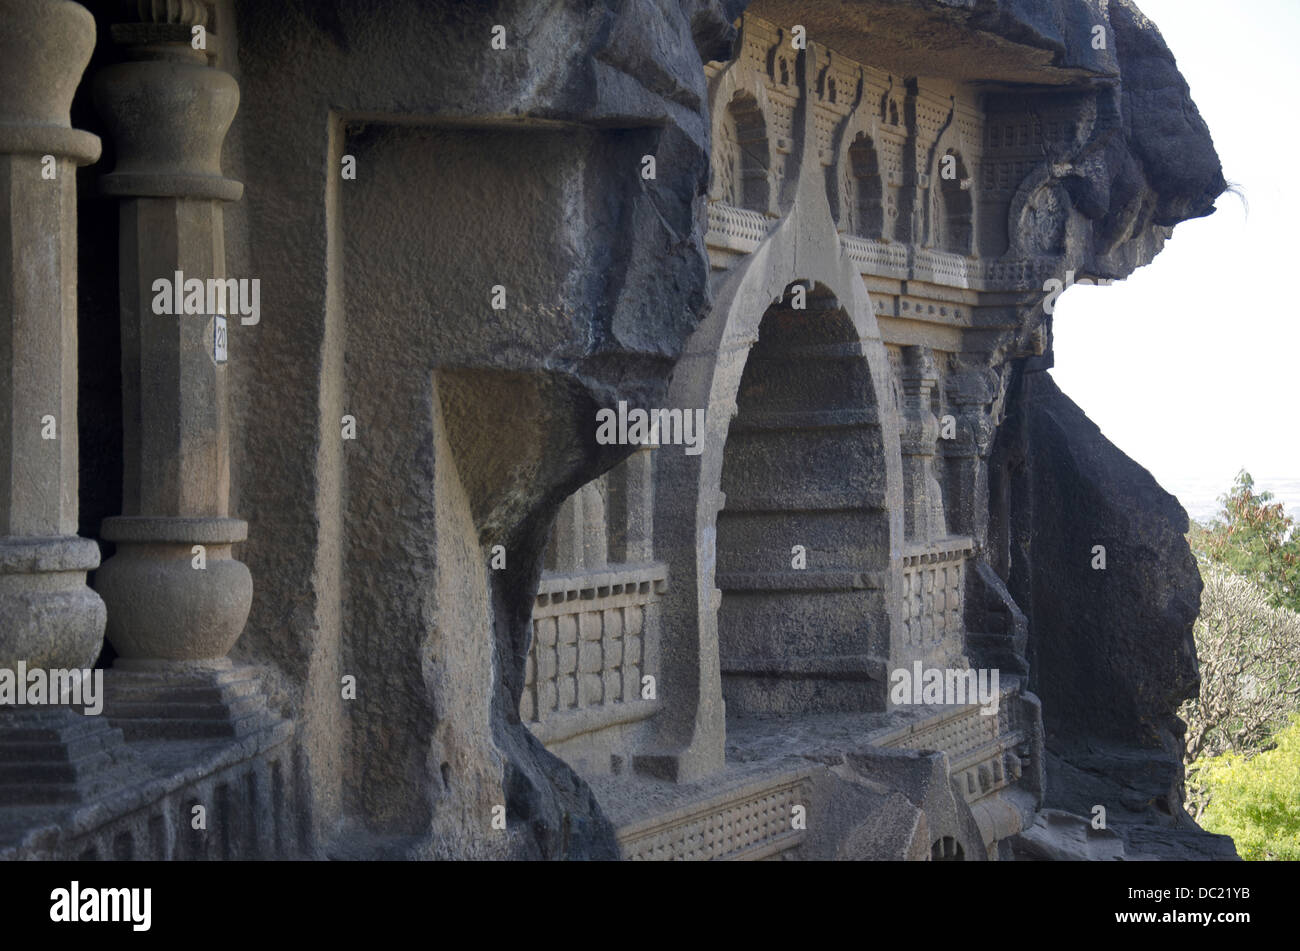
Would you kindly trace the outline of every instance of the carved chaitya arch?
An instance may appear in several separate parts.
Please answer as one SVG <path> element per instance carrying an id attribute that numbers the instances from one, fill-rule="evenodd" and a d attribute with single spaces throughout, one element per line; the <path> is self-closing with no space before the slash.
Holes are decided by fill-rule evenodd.
<path id="1" fill-rule="evenodd" d="M 884 454 L 880 433 L 880 411 L 860 338 L 845 308 L 824 285 L 797 281 L 764 311 L 739 381 L 735 412 L 723 448 L 714 583 L 721 593 L 717 617 L 720 670 L 728 715 L 814 713 L 881 710 L 884 657 L 889 653 L 888 603 L 889 536 Z"/>
<path id="2" fill-rule="evenodd" d="M 893 78 L 879 72 L 859 68 L 857 98 L 852 110 L 835 130 L 827 177 L 827 198 L 837 232 L 872 241 L 905 241 L 910 232 L 907 221 L 900 224 L 899 217 L 905 203 L 901 192 L 904 178 L 901 169 L 905 147 L 906 131 L 899 118 L 900 106 L 905 90 L 895 86 Z"/>
<path id="3" fill-rule="evenodd" d="M 868 375 L 877 408 L 890 405 L 888 358 L 865 286 L 849 258 L 810 247 L 811 231 L 797 226 L 794 215 L 773 232 L 754 253 L 727 274 L 715 292 L 715 308 L 691 337 L 669 390 L 669 406 L 706 407 L 706 435 L 701 456 L 657 452 L 655 548 L 658 556 L 675 565 L 676 582 L 665 600 L 662 688 L 680 701 L 656 717 L 665 770 L 680 781 L 721 767 L 724 741 L 721 664 L 718 635 L 717 538 L 718 514 L 725 504 L 722 488 L 723 458 L 743 373 L 763 316 L 795 281 L 834 297 L 851 322 L 855 348 Z M 892 413 L 880 413 L 880 436 L 888 512 L 884 515 L 889 567 L 876 578 L 888 630 L 880 633 L 891 654 L 896 650 L 889 637 L 897 630 L 902 542 L 902 471 L 898 423 Z"/>
<path id="4" fill-rule="evenodd" d="M 1044 256 L 1059 257 L 1063 254 L 1072 205 L 1068 195 L 1054 174 L 1050 163 L 1044 161 L 1018 187 L 1010 203 L 1008 214 L 1009 247 L 1007 257 L 1030 258 Z"/>
<path id="5" fill-rule="evenodd" d="M 917 172 L 923 191 L 918 235 L 922 236 L 922 246 L 944 252 L 968 257 L 976 254 L 976 238 L 979 229 L 975 173 L 982 151 L 977 129 L 973 127 L 968 104 L 954 95 L 948 97 L 947 114 L 928 148 L 918 156 Z M 937 95 L 935 89 L 922 89 L 921 97 L 933 110 Z"/>

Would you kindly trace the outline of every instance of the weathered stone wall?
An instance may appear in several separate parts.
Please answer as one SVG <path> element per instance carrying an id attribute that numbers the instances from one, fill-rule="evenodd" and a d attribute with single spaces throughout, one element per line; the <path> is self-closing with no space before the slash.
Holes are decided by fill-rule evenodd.
<path id="1" fill-rule="evenodd" d="M 409 841 L 409 854 L 607 855 L 613 838 L 581 783 L 524 731 L 517 714 L 532 603 L 548 526 L 562 497 L 620 457 L 597 449 L 585 420 L 615 395 L 645 400 L 662 389 L 667 367 L 707 300 L 695 207 L 708 162 L 697 42 L 711 56 L 730 29 L 719 6 L 629 3 L 592 17 L 587 5 L 503 4 L 495 8 L 390 3 L 379 17 L 367 4 L 236 5 L 243 109 L 238 165 L 252 196 L 232 223 L 248 233 L 246 266 L 264 277 L 270 320 L 248 337 L 243 406 L 277 402 L 275 417 L 246 413 L 239 499 L 251 517 L 272 521 L 296 542 L 249 552 L 251 568 L 268 578 L 244 647 L 278 659 L 287 701 L 307 722 L 305 746 L 323 820 L 347 815 L 369 831 Z M 358 676 L 358 704 L 344 709 L 336 685 L 347 672 Z M 514 836 L 494 836 L 489 823 L 494 805 L 506 806 Z M 653 189 L 639 177 L 641 155 L 654 154 L 662 171 Z M 358 159 L 357 181 L 341 181 L 338 164 L 346 153 Z M 490 27 L 507 23 L 507 50 L 490 50 Z M 341 443 L 339 419 L 357 418 L 357 442 Z M 508 568 L 489 571 L 488 551 L 504 545 Z M 506 309 L 490 308 L 495 285 L 505 287 Z"/>

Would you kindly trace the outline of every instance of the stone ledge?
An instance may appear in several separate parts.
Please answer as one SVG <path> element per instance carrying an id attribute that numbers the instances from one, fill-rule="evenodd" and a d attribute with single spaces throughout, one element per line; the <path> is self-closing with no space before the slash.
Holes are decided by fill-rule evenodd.
<path id="1" fill-rule="evenodd" d="M 662 708 L 659 700 L 633 700 L 601 705 L 567 712 L 551 712 L 545 719 L 524 723 L 545 746 L 616 726 L 633 723 L 652 717 Z"/>
<path id="2" fill-rule="evenodd" d="M 642 601 L 654 599 L 666 592 L 668 568 L 664 563 L 651 563 L 644 565 L 622 566 L 586 572 L 569 572 L 543 575 L 539 581 L 534 618 L 549 614 L 591 609 L 572 602 L 591 601 L 604 598 L 641 596 Z"/>
<path id="3" fill-rule="evenodd" d="M 886 665 L 885 659 L 869 655 L 821 655 L 808 657 L 726 656 L 719 659 L 722 674 L 737 675 L 783 677 L 806 677 L 836 680 L 886 682 Z"/>
<path id="4" fill-rule="evenodd" d="M 729 572 L 718 574 L 715 579 L 715 587 L 727 593 L 771 593 L 787 591 L 812 591 L 833 592 L 888 589 L 888 573 L 881 571 L 858 572 L 849 570 L 841 571 L 792 570 L 779 572 Z"/>

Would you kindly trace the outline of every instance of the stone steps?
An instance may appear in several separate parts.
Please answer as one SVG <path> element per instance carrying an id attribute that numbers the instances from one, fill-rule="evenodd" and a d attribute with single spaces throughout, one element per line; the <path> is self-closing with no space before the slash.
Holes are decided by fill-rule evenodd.
<path id="1" fill-rule="evenodd" d="M 0 722 L 0 805 L 50 805 L 85 802 L 116 786 L 128 784 L 133 771 L 122 731 L 113 727 L 104 716 L 88 716 L 63 707 L 5 715 Z"/>
<path id="2" fill-rule="evenodd" d="M 220 666 L 216 668 L 173 671 L 124 668 L 118 666 L 108 673 L 105 686 L 105 713 L 129 740 L 146 739 L 174 740 L 242 737 L 261 728 L 274 719 L 267 707 L 258 671 L 251 667 Z"/>

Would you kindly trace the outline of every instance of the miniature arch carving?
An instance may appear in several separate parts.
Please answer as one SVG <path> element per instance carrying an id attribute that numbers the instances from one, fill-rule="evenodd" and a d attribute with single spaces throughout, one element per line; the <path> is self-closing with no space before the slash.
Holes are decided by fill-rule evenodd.
<path id="1" fill-rule="evenodd" d="M 837 231 L 871 239 L 884 237 L 886 218 L 885 183 L 878 149 L 879 125 L 868 109 L 856 109 L 839 129 L 836 138 L 834 164 L 828 172 L 828 199 Z"/>
<path id="2" fill-rule="evenodd" d="M 768 139 L 768 124 L 758 97 L 746 89 L 738 89 L 721 112 L 715 130 L 713 172 L 714 180 L 709 197 L 730 205 L 766 214 L 770 205 L 770 147 Z"/>
<path id="3" fill-rule="evenodd" d="M 972 179 L 961 153 L 950 146 L 939 156 L 934 178 L 938 180 L 935 192 L 937 204 L 934 217 L 937 232 L 935 243 L 943 251 L 968 256 L 972 253 L 973 227 L 973 202 L 971 194 Z"/>
<path id="4" fill-rule="evenodd" d="M 849 146 L 846 155 L 847 210 L 851 232 L 863 238 L 878 239 L 884 235 L 884 189 L 878 154 L 873 141 L 866 132 L 859 132 Z"/>

